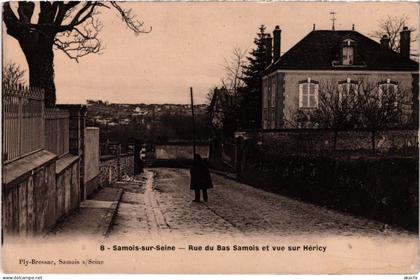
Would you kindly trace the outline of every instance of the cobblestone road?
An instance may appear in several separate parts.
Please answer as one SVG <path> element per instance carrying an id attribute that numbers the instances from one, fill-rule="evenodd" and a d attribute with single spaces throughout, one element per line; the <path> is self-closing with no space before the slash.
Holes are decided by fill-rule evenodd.
<path id="1" fill-rule="evenodd" d="M 125 190 L 111 234 L 115 238 L 122 238 L 131 234 L 154 238 L 168 233 L 175 236 L 186 237 L 210 235 L 224 237 L 243 237 L 265 235 L 273 235 L 280 236 L 314 234 L 320 236 L 336 235 L 343 236 L 412 236 L 407 232 L 390 228 L 384 229 L 384 225 L 378 222 L 351 216 L 310 204 L 294 200 L 286 197 L 265 192 L 231 180 L 219 175 L 212 174 L 214 188 L 209 191 L 209 202 L 192 203 L 193 193 L 189 188 L 189 172 L 185 169 L 158 168 L 147 170 L 143 176 L 137 177 L 135 181 L 119 184 Z"/>

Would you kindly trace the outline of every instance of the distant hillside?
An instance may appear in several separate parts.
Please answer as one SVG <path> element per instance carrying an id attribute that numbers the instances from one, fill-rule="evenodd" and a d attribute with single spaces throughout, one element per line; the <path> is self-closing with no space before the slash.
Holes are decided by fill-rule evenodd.
<path id="1" fill-rule="evenodd" d="M 101 142 L 108 140 L 117 141 L 122 143 L 126 143 L 133 138 L 139 139 L 143 141 L 161 142 L 170 141 L 191 141 L 192 137 L 192 126 L 191 109 L 190 105 L 176 104 L 117 104 L 100 101 L 87 100 L 87 126 L 99 126 Z M 207 115 L 207 105 L 200 104 L 194 106 L 194 110 L 196 118 L 196 134 L 197 140 L 208 140 L 210 130 Z"/>
<path id="2" fill-rule="evenodd" d="M 98 123 L 111 125 L 128 124 L 129 119 L 139 117 L 149 119 L 159 120 L 163 115 L 178 116 L 191 116 L 191 106 L 182 104 L 122 104 L 111 103 L 100 101 L 87 100 L 88 118 Z M 203 115 L 207 114 L 207 105 L 203 104 L 193 106 L 196 115 Z"/>

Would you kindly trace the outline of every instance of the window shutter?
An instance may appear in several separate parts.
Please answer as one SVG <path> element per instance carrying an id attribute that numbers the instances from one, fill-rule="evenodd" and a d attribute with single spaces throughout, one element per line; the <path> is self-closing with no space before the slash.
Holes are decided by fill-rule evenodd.
<path id="1" fill-rule="evenodd" d="M 395 97 L 394 106 L 397 108 L 399 104 L 397 103 L 401 100 L 398 100 L 402 97 L 400 95 L 399 97 L 398 90 L 398 86 L 396 83 L 394 86 L 394 95 Z"/>
<path id="2" fill-rule="evenodd" d="M 299 84 L 299 108 L 303 107 L 303 84 Z"/>
<path id="3" fill-rule="evenodd" d="M 344 84 L 343 83 L 339 83 L 338 86 L 338 95 L 339 101 L 341 104 L 342 100 L 343 90 L 343 86 Z"/>
<path id="4" fill-rule="evenodd" d="M 264 107 L 268 107 L 268 93 L 269 95 L 268 90 L 268 86 L 266 83 L 265 90 L 265 98 L 264 103 L 265 101 L 264 106 Z"/>
<path id="5" fill-rule="evenodd" d="M 275 79 L 273 78 L 272 90 L 271 97 L 271 105 L 269 106 L 275 106 L 276 98 L 277 84 Z"/>
<path id="6" fill-rule="evenodd" d="M 315 107 L 318 108 L 319 98 L 319 84 L 315 84 Z"/>
<path id="7" fill-rule="evenodd" d="M 379 84 L 378 93 L 379 100 L 382 100 L 383 90 L 384 84 L 381 84 L 380 86 Z"/>

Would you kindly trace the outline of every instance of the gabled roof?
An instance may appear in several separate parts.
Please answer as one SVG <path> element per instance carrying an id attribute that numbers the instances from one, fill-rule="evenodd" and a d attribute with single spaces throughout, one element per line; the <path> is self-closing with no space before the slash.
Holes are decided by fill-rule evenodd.
<path id="1" fill-rule="evenodd" d="M 228 93 L 227 89 L 222 87 L 221 89 L 216 88 L 213 95 L 209 107 L 214 111 L 223 110 L 228 107 L 228 103 L 227 99 L 229 94 Z M 218 108 L 216 107 L 220 106 L 223 108 Z"/>
<path id="2" fill-rule="evenodd" d="M 271 64 L 264 72 L 266 74 L 278 69 L 313 70 L 381 70 L 404 71 L 418 71 L 419 67 L 418 63 L 391 50 L 383 47 L 377 42 L 356 31 L 351 31 L 315 30 L 311 32 L 276 61 Z M 340 61 L 340 46 L 346 38 L 355 41 L 355 65 L 349 66 L 334 66 L 333 61 Z"/>

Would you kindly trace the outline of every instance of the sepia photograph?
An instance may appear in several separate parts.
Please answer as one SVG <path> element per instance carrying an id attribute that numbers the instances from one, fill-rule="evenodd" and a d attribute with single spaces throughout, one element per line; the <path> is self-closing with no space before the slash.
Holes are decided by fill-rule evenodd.
<path id="1" fill-rule="evenodd" d="M 417 2 L 227 2 L 11 1 L 2 3 L 2 141 L 1 241 L 2 269 L 5 274 L 332 274 L 396 274 L 402 279 L 416 279 L 419 269 L 419 6 Z"/>

